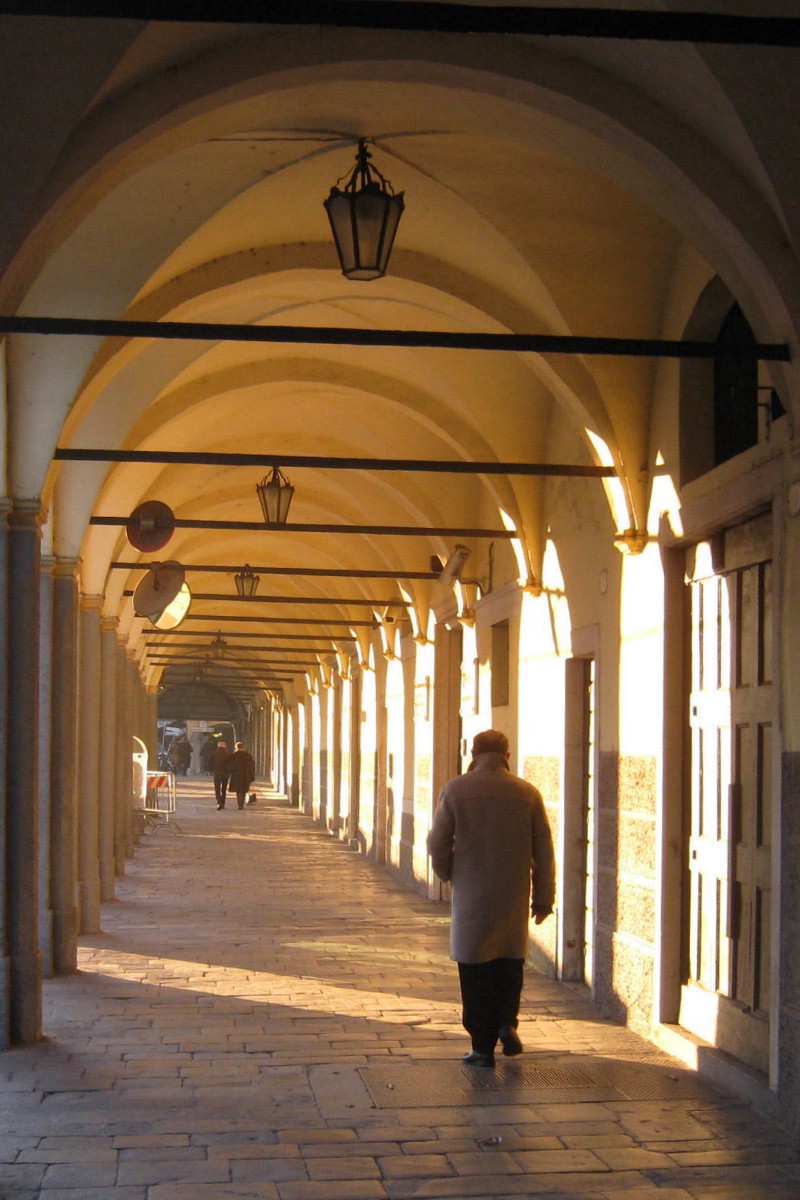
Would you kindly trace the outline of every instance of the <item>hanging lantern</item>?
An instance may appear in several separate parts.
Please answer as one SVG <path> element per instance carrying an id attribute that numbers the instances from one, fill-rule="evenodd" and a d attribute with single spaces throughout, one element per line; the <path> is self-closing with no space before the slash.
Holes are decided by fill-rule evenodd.
<path id="1" fill-rule="evenodd" d="M 335 241 L 342 271 L 347 278 L 357 280 L 370 280 L 381 277 L 385 274 L 397 229 L 404 207 L 404 193 L 394 194 L 391 185 L 369 161 L 371 157 L 366 148 L 366 139 L 359 140 L 355 167 L 348 182 L 340 189 L 337 184 L 332 187 L 328 199 L 324 202 Z"/>
<path id="2" fill-rule="evenodd" d="M 257 490 L 265 521 L 267 525 L 286 524 L 289 509 L 294 492 L 294 488 L 278 467 L 274 467 L 270 475 L 262 480 L 257 486 Z"/>
<path id="3" fill-rule="evenodd" d="M 260 577 L 253 572 L 249 564 L 245 564 L 241 572 L 235 574 L 234 577 L 237 594 L 243 598 L 249 598 L 255 596 L 260 582 Z"/>

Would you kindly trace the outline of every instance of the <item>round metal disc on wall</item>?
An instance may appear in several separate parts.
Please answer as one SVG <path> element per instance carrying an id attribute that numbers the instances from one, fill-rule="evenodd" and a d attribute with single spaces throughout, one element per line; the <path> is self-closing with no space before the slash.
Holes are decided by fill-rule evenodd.
<path id="1" fill-rule="evenodd" d="M 171 630 L 177 627 L 187 615 L 191 602 L 191 593 L 187 584 L 183 583 L 175 598 L 160 612 L 148 616 L 151 624 L 160 630 Z"/>
<path id="2" fill-rule="evenodd" d="M 157 500 L 150 500 L 139 505 L 131 514 L 126 526 L 126 533 L 129 543 L 137 549 L 144 552 L 154 552 L 162 548 L 169 541 L 175 528 L 175 517 L 169 506 Z"/>
<path id="3" fill-rule="evenodd" d="M 185 574 L 182 565 L 174 560 L 161 563 L 153 564 L 135 589 L 133 597 L 134 612 L 140 617 L 152 617 L 162 612 L 174 601 L 184 584 Z"/>

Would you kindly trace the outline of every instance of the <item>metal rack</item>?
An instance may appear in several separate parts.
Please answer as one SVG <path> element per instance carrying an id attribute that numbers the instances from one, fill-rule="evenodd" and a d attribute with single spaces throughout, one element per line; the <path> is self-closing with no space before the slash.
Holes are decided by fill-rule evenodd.
<path id="1" fill-rule="evenodd" d="M 146 794 L 143 806 L 140 810 L 143 818 L 145 832 L 155 832 L 164 825 L 176 832 L 181 832 L 180 827 L 174 817 L 176 810 L 176 777 L 174 772 L 156 771 L 147 771 L 146 776 Z"/>

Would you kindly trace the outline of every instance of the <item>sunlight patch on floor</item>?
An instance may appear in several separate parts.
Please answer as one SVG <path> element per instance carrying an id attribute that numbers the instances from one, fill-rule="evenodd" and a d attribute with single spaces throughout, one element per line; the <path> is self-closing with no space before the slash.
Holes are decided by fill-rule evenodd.
<path id="1" fill-rule="evenodd" d="M 431 1028 L 452 1028 L 454 1004 L 425 997 L 351 987 L 342 987 L 308 976 L 277 974 L 233 967 L 126 952 L 84 948 L 80 952 L 79 970 L 95 976 L 123 980 L 142 985 L 265 1003 L 329 1015 L 367 1016 L 385 1023 L 408 1024 L 410 1013 L 424 1013 Z"/>

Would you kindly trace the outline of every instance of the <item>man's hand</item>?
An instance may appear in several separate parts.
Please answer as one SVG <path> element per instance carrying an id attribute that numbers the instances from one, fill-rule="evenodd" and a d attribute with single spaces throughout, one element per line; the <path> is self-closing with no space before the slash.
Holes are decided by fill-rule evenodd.
<path id="1" fill-rule="evenodd" d="M 542 924 L 547 917 L 552 914 L 552 908 L 550 907 L 545 908 L 533 906 L 531 911 L 536 925 Z"/>

